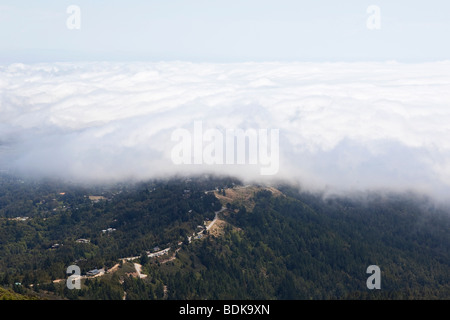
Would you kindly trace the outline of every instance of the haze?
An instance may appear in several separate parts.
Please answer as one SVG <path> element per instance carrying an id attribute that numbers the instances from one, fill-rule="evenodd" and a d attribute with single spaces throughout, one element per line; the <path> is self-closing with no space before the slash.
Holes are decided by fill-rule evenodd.
<path id="1" fill-rule="evenodd" d="M 278 174 L 269 179 L 288 179 L 313 189 L 358 190 L 384 189 L 397 190 L 414 190 L 444 197 L 450 185 L 450 62 L 411 64 L 389 63 L 241 63 L 231 64 L 172 62 L 150 63 L 74 63 L 16 64 L 0 67 L 0 107 L 1 167 L 32 175 L 91 181 L 160 177 L 177 173 L 186 174 L 205 172 L 231 174 L 250 179 L 267 180 L 259 175 L 259 167 L 248 165 L 175 165 L 171 159 L 171 152 L 175 144 L 171 139 L 172 132 L 179 128 L 193 130 L 194 121 L 202 121 L 204 127 L 218 129 L 279 129 L 280 163 Z"/>

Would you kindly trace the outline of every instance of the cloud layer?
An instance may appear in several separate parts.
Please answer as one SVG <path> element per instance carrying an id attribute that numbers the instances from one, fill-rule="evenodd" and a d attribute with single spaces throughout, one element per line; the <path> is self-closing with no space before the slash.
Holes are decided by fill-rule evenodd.
<path id="1" fill-rule="evenodd" d="M 280 166 L 277 178 L 299 181 L 306 187 L 341 191 L 375 189 L 412 189 L 444 197 L 450 189 L 450 62 L 417 64 L 379 63 L 254 63 L 220 64 L 176 62 L 155 63 L 59 63 L 28 65 L 18 64 L 0 66 L 0 167 L 18 170 L 25 173 L 85 180 L 159 177 L 167 174 L 209 172 L 232 174 L 247 178 L 261 179 L 258 168 L 240 165 L 173 165 L 171 151 L 174 145 L 170 135 L 178 128 L 192 130 L 195 121 L 202 121 L 205 127 L 217 129 L 280 129 Z"/>

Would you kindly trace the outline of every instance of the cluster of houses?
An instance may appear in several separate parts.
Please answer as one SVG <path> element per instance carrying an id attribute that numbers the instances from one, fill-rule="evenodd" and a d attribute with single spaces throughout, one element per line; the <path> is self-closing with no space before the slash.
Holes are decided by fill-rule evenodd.
<path id="1" fill-rule="evenodd" d="M 8 220 L 21 221 L 26 221 L 30 218 L 28 217 L 14 217 L 16 218 L 11 218 Z"/>
<path id="2" fill-rule="evenodd" d="M 90 243 L 90 240 L 86 239 L 81 239 L 81 238 L 76 240 L 76 243 L 83 243 L 85 244 Z M 53 244 L 50 248 L 51 249 L 57 249 L 64 245 L 62 244 L 57 243 Z"/>
<path id="3" fill-rule="evenodd" d="M 204 234 L 203 234 L 206 229 L 204 226 L 198 225 L 197 227 L 200 231 L 196 233 L 195 232 L 190 236 L 187 237 L 189 244 L 194 238 L 194 240 L 201 239 L 203 238 Z M 206 222 L 205 223 L 206 225 Z"/>
<path id="4" fill-rule="evenodd" d="M 147 256 L 150 258 L 158 257 L 166 254 L 170 251 L 170 247 L 165 249 L 161 250 L 157 247 L 156 247 L 152 250 L 157 252 L 148 252 L 147 250 Z M 130 261 L 141 258 L 138 256 L 134 257 L 125 258 L 124 260 Z"/>
<path id="5" fill-rule="evenodd" d="M 151 253 L 147 252 L 149 258 L 161 256 L 168 253 L 170 250 L 170 248 L 165 248 L 167 249 L 160 250 L 156 252 Z"/>
<path id="6" fill-rule="evenodd" d="M 148 257 L 151 258 L 162 256 L 166 254 L 170 251 L 170 247 L 162 250 L 157 246 L 153 248 L 153 252 L 146 251 Z M 199 230 L 196 234 L 195 232 L 188 238 L 189 244 L 192 239 L 202 239 L 204 236 L 204 231 L 209 229 L 206 227 L 207 221 L 205 221 L 205 226 L 198 225 L 197 228 Z M 96 269 L 91 270 L 86 273 L 86 277 L 94 277 L 99 276 L 105 273 L 105 269 Z M 76 240 L 77 243 L 90 243 L 90 240 L 81 238 Z M 140 258 L 140 255 L 135 257 L 124 258 L 123 260 L 131 261 Z M 104 233 L 108 233 L 117 230 L 113 228 L 109 228 L 101 231 Z M 56 248 L 60 246 L 59 244 L 52 245 L 52 248 Z M 178 242 L 178 245 L 181 246 L 183 242 Z M 180 248 L 176 250 L 177 252 Z"/>
<path id="7" fill-rule="evenodd" d="M 102 233 L 110 233 L 114 231 L 115 231 L 117 230 L 113 228 L 110 228 L 102 230 Z"/>
<path id="8" fill-rule="evenodd" d="M 209 229 L 211 226 L 210 224 L 207 228 L 206 226 L 209 221 L 204 221 L 205 226 L 199 225 L 197 227 L 198 233 L 194 232 L 191 237 L 187 237 L 189 243 L 194 239 L 202 239 L 204 236 L 204 231 Z M 170 251 L 170 247 L 162 250 L 158 247 L 154 247 L 152 252 L 148 251 L 146 252 L 148 257 L 151 258 L 162 256 L 166 254 Z M 86 272 L 86 277 L 93 277 L 101 275 L 105 273 L 104 269 L 94 269 Z M 90 243 L 89 239 L 80 238 L 75 241 L 78 243 Z M 109 233 L 114 231 L 117 229 L 111 228 L 102 230 L 102 233 Z M 137 256 L 136 257 L 132 257 L 121 259 L 123 260 L 130 261 L 141 258 Z M 58 248 L 61 245 L 56 244 L 51 247 L 54 249 Z M 183 242 L 178 242 L 178 245 L 181 246 Z M 191 210 L 188 212 L 190 213 L 193 211 Z M 177 252 L 180 248 L 176 250 Z"/>

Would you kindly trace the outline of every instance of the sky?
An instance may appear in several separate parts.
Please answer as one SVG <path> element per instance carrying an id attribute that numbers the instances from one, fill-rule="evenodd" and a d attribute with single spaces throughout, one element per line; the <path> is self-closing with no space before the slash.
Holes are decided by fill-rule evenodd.
<path id="1" fill-rule="evenodd" d="M 172 60 L 210 62 L 285 61 L 384 61 L 415 62 L 447 60 L 450 55 L 450 43 L 445 39 L 450 30 L 450 2 L 443 0 L 418 1 L 414 0 L 379 1 L 351 0 L 336 1 L 332 0 L 306 1 L 292 0 L 173 0 L 169 1 L 153 0 L 127 0 L 90 1 L 42 0 L 38 1 L 2 0 L 0 7 L 0 63 L 21 62 L 25 63 L 67 61 L 163 61 Z M 69 29 L 66 22 L 73 15 L 66 10 L 72 5 L 79 7 L 79 29 Z M 375 14 L 367 9 L 374 5 L 379 8 L 379 28 L 369 29 L 366 22 Z"/>
<path id="2" fill-rule="evenodd" d="M 369 1 L 355 0 L 333 1 L 254 0 L 88 1 L 42 0 L 38 1 L 2 0 L 0 7 L 0 170 L 12 170 L 28 175 L 97 182 L 133 178 L 145 179 L 170 175 L 208 172 L 234 175 L 244 179 L 269 182 L 278 179 L 301 184 L 304 188 L 334 193 L 372 190 L 417 191 L 445 200 L 450 190 L 450 42 L 446 40 L 450 30 L 450 1 Z M 270 176 L 261 176 L 262 161 L 256 165 L 175 163 L 174 148 L 185 145 L 196 148 L 196 139 L 176 140 L 177 129 L 194 136 L 199 121 L 210 136 L 202 141 L 210 148 L 211 129 L 215 138 L 231 130 L 265 130 L 278 133 L 276 143 L 270 140 L 270 147 L 278 145 L 276 173 Z"/>

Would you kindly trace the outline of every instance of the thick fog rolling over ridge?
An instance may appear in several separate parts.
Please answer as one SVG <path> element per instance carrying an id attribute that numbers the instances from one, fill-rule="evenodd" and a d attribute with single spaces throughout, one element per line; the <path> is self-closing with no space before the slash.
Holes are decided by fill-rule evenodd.
<path id="1" fill-rule="evenodd" d="M 83 181 L 105 181 L 132 178 L 142 179 L 203 172 L 227 174 L 258 181 L 281 179 L 300 183 L 305 189 L 337 191 L 392 190 L 396 191 L 409 190 L 422 192 L 444 199 L 450 190 L 450 61 L 408 64 L 392 62 L 316 63 L 190 63 L 186 62 L 122 63 L 117 62 L 81 63 L 12 64 L 0 66 L 0 168 L 35 176 L 58 177 Z M 203 135 L 209 128 L 225 134 L 230 129 L 279 131 L 279 149 L 275 175 L 261 175 L 262 164 L 207 164 L 175 164 L 172 152 L 179 142 L 174 140 L 174 132 L 181 128 L 195 135 L 200 122 Z M 203 141 L 202 149 L 212 142 Z"/>

